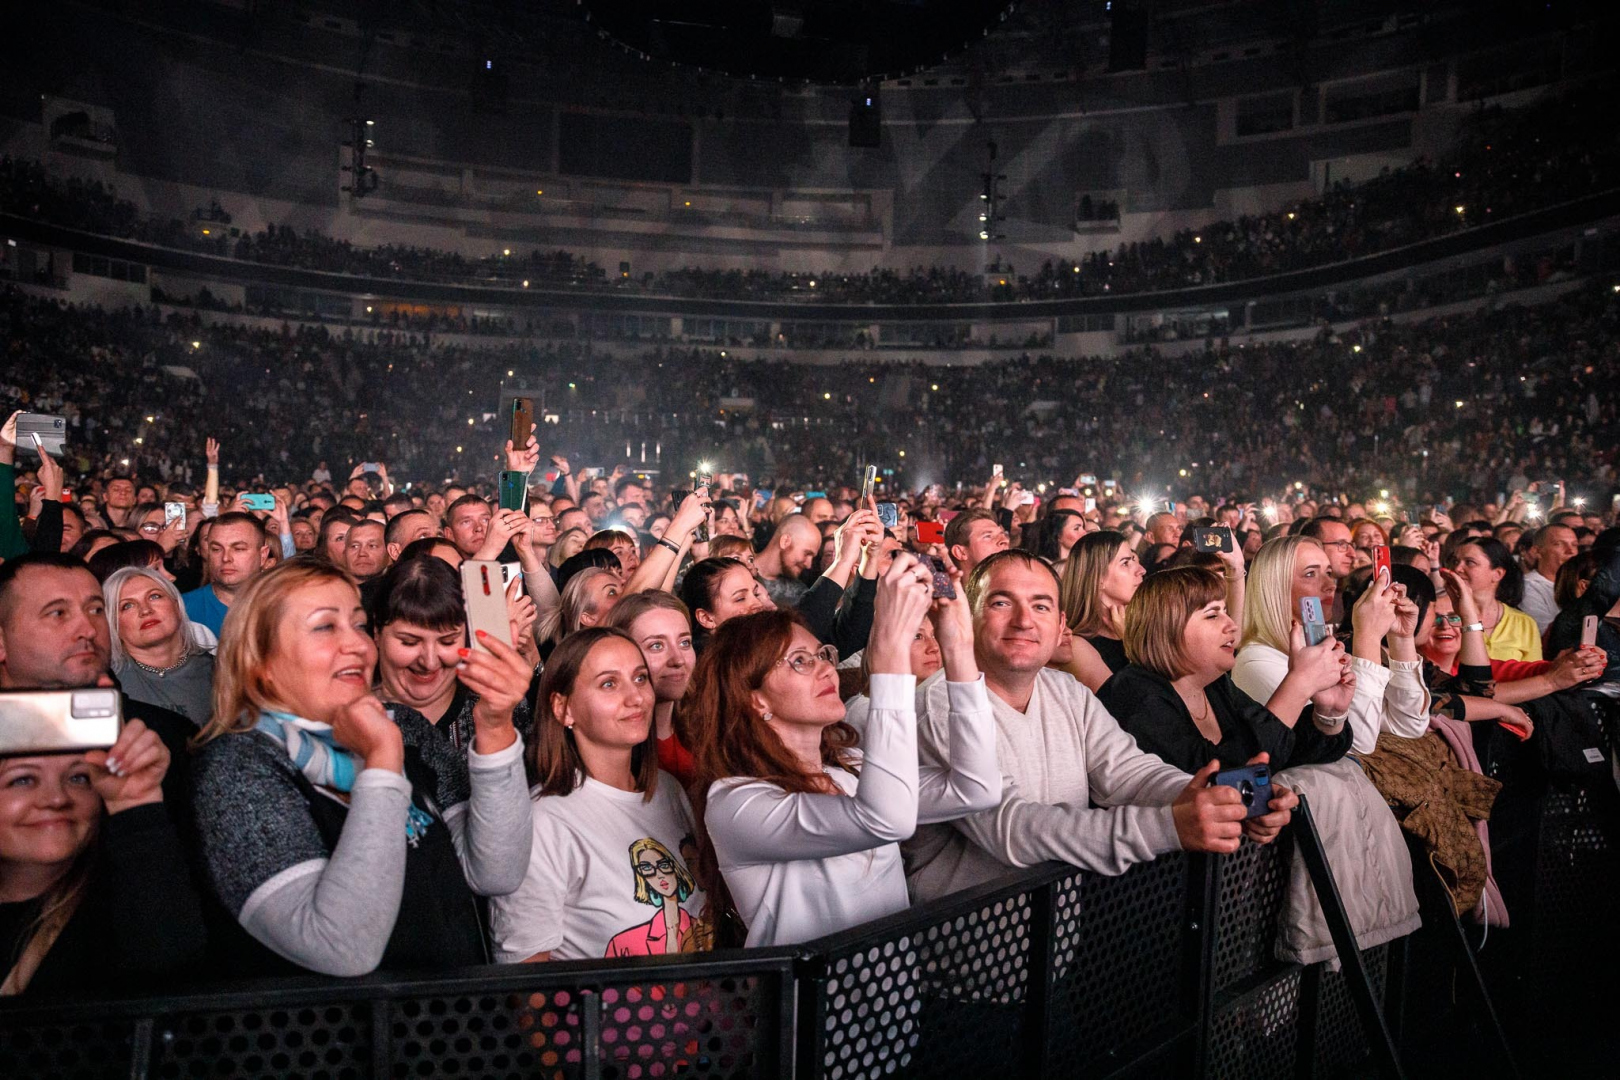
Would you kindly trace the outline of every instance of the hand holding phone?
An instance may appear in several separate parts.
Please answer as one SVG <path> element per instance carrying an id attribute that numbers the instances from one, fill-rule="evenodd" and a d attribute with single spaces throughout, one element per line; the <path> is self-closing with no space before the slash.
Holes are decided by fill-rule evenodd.
<path id="1" fill-rule="evenodd" d="M 917 521 L 915 524 L 917 540 L 920 544 L 928 545 L 943 544 L 945 540 L 945 528 L 942 523 L 933 521 Z"/>
<path id="2" fill-rule="evenodd" d="M 1392 568 L 1390 548 L 1386 545 L 1378 545 L 1373 548 L 1373 573 L 1375 578 L 1381 573 L 1386 580 L 1392 580 Z"/>
<path id="3" fill-rule="evenodd" d="M 1308 644 L 1314 646 L 1320 643 L 1328 637 L 1329 633 L 1325 620 L 1321 599 L 1317 597 L 1302 597 L 1299 602 L 1300 612 L 1300 619 Z"/>
<path id="4" fill-rule="evenodd" d="M 868 465 L 865 469 L 860 498 L 863 503 L 874 495 L 877 470 L 876 465 Z"/>
<path id="5" fill-rule="evenodd" d="M 1254 764 L 1235 769 L 1216 772 L 1210 784 L 1236 788 L 1246 809 L 1246 818 L 1260 817 L 1268 813 L 1271 795 L 1271 777 L 1268 764 Z"/>
<path id="6" fill-rule="evenodd" d="M 510 646 L 511 641 L 506 592 L 499 561 L 466 560 L 461 567 L 464 609 L 466 616 L 466 629 L 471 647 L 486 652 L 491 651 L 478 639 L 478 631 L 482 631 L 490 637 Z"/>
<path id="7" fill-rule="evenodd" d="M 1194 542 L 1195 550 L 1201 553 L 1220 552 L 1229 553 L 1234 551 L 1234 537 L 1231 529 L 1225 526 L 1194 529 Z"/>
<path id="8" fill-rule="evenodd" d="M 1597 636 L 1599 624 L 1599 617 L 1595 615 L 1588 615 L 1583 618 L 1581 638 L 1580 643 L 1582 647 L 1595 646 L 1597 641 Z"/>

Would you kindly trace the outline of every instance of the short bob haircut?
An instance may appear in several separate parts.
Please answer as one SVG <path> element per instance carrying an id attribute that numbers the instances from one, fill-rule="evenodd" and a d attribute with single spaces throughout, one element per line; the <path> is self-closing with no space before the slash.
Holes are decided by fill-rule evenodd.
<path id="1" fill-rule="evenodd" d="M 1126 656 L 1133 663 L 1173 681 L 1190 671 L 1184 645 L 1187 622 L 1201 609 L 1214 601 L 1224 601 L 1226 593 L 1224 577 L 1203 567 L 1183 566 L 1161 571 L 1147 577 L 1124 610 L 1123 643 Z"/>
<path id="2" fill-rule="evenodd" d="M 530 752 L 530 776 L 540 785 L 540 797 L 568 795 L 583 783 L 588 774 L 572 729 L 564 726 L 557 701 L 572 694 L 592 650 L 607 640 L 624 641 L 639 659 L 641 650 L 624 630 L 607 627 L 591 627 L 567 636 L 552 652 L 546 664 L 538 692 L 533 746 Z M 647 712 L 648 737 L 631 750 L 631 773 L 644 802 L 651 802 L 658 783 L 657 734 L 651 708 Z"/>
<path id="3" fill-rule="evenodd" d="M 420 554 L 396 563 L 380 579 L 368 610 L 371 632 L 376 635 L 393 622 L 410 623 L 430 630 L 446 632 L 463 628 L 465 617 L 460 576 L 447 562 L 430 554 Z"/>

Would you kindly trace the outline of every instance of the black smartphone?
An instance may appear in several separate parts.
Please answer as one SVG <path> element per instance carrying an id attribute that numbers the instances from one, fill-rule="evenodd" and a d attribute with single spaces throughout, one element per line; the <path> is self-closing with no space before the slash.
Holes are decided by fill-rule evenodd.
<path id="1" fill-rule="evenodd" d="M 534 423 L 533 403 L 531 399 L 519 397 L 513 399 L 511 411 L 511 432 L 510 436 L 514 451 L 522 451 L 532 436 L 531 429 Z"/>
<path id="2" fill-rule="evenodd" d="M 943 559 L 937 556 L 925 556 L 932 571 L 932 596 L 937 599 L 955 599 L 957 594 L 946 565 Z"/>
<path id="3" fill-rule="evenodd" d="M 1271 779 L 1268 764 L 1255 764 L 1236 769 L 1217 772 L 1211 780 L 1211 784 L 1237 788 L 1246 810 L 1246 818 L 1260 817 L 1269 812 L 1269 804 L 1271 793 Z"/>
<path id="4" fill-rule="evenodd" d="M 1210 552 L 1222 552 L 1229 553 L 1234 551 L 1234 537 L 1230 528 L 1223 526 L 1196 528 L 1193 537 L 1195 550 L 1201 553 Z"/>

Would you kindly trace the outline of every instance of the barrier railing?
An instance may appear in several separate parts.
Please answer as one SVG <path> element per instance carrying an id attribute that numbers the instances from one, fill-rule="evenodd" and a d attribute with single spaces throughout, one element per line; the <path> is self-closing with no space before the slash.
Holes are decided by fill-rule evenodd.
<path id="1" fill-rule="evenodd" d="M 311 977 L 145 998 L 0 1006 L 0 1077 L 225 1076 L 650 1078 L 672 1076 L 849 1080 L 881 1076 L 1326 1076 L 1368 1059 L 1386 1077 L 1402 1070 L 1386 1015 L 1398 1021 L 1406 942 L 1396 941 L 1358 954 L 1341 944 L 1342 972 L 1279 962 L 1273 951 L 1296 847 L 1301 851 L 1332 929 L 1339 907 L 1311 852 L 1320 851 L 1307 805 L 1280 842 L 1224 857 L 1172 854 L 1108 878 L 1057 865 L 1040 867 L 795 948 L 718 952 L 697 956 L 478 968 L 427 977 L 379 975 L 339 982 Z M 1538 875 L 1553 889 L 1536 936 L 1576 937 L 1563 914 L 1572 886 L 1584 909 L 1613 895 L 1586 895 L 1620 870 L 1611 833 L 1579 795 L 1549 799 Z M 1512 1072 L 1511 1056 L 1498 1054 L 1495 1072 Z"/>

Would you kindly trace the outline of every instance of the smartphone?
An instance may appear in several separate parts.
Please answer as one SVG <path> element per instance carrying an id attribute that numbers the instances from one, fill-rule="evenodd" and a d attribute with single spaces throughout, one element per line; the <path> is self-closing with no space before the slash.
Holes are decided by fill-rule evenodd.
<path id="1" fill-rule="evenodd" d="M 1195 550 L 1200 553 L 1213 552 L 1229 553 L 1234 551 L 1234 537 L 1230 528 L 1223 526 L 1196 528 L 1193 536 Z"/>
<path id="2" fill-rule="evenodd" d="M 827 493 L 823 490 L 816 490 L 812 491 L 807 491 L 803 494 L 806 499 L 821 498 L 825 498 Z"/>
<path id="3" fill-rule="evenodd" d="M 52 457 L 62 457 L 65 451 L 66 421 L 64 417 L 51 414 L 41 414 L 24 412 L 17 417 L 16 431 L 19 447 L 25 446 L 39 452 L 49 453 Z"/>
<path id="4" fill-rule="evenodd" d="M 511 645 L 505 584 L 500 563 L 495 561 L 466 560 L 461 567 L 464 607 L 466 618 L 466 630 L 471 647 L 488 651 L 478 640 L 477 634 L 480 630 L 506 644 Z"/>
<path id="5" fill-rule="evenodd" d="M 1381 571 L 1387 579 L 1392 580 L 1392 569 L 1390 549 L 1387 545 L 1378 545 L 1373 548 L 1373 574 L 1375 579 Z"/>
<path id="6" fill-rule="evenodd" d="M 1061 496 L 1080 496 L 1081 492 L 1079 488 L 1075 487 L 1060 487 L 1057 493 Z"/>
<path id="7" fill-rule="evenodd" d="M 1300 611 L 1300 618 L 1308 644 L 1314 646 L 1326 639 L 1329 635 L 1320 597 L 1304 597 L 1299 601 Z"/>
<path id="8" fill-rule="evenodd" d="M 932 572 L 932 596 L 936 599 L 955 599 L 957 595 L 944 560 L 937 556 L 930 555 L 926 557 Z"/>
<path id="9" fill-rule="evenodd" d="M 898 527 L 898 509 L 897 504 L 890 502 L 881 502 L 876 504 L 877 513 L 883 528 L 890 529 Z"/>
<path id="10" fill-rule="evenodd" d="M 519 397 L 513 399 L 511 410 L 511 440 L 514 450 L 519 451 L 523 450 L 533 436 L 531 430 L 534 424 L 533 403 L 531 399 Z"/>
<path id="11" fill-rule="evenodd" d="M 523 511 L 526 507 L 528 474 L 521 471 L 504 470 L 499 473 L 499 508 Z"/>
<path id="12" fill-rule="evenodd" d="M 1021 507 L 1036 504 L 1037 498 L 1034 492 L 1024 491 L 1018 495 L 1017 505 Z"/>
<path id="13" fill-rule="evenodd" d="M 695 487 L 700 488 L 713 488 L 713 479 L 712 474 L 706 473 L 701 473 L 697 475 L 695 482 Z"/>
<path id="14" fill-rule="evenodd" d="M 773 499 L 774 495 L 773 491 L 769 489 L 755 489 L 753 496 L 753 504 L 755 509 L 762 509 Z"/>
<path id="15" fill-rule="evenodd" d="M 362 462 L 360 466 L 362 473 L 380 474 L 381 470 L 379 463 L 375 462 Z"/>
<path id="16" fill-rule="evenodd" d="M 1595 646 L 1597 642 L 1597 635 L 1599 623 L 1599 617 L 1595 615 L 1588 615 L 1583 618 L 1581 640 L 1581 646 Z"/>
<path id="17" fill-rule="evenodd" d="M 1237 788 L 1246 810 L 1246 818 L 1260 817 L 1269 812 L 1269 803 L 1271 792 L 1271 778 L 1268 764 L 1255 764 L 1236 769 L 1217 772 L 1211 779 L 1211 786 L 1219 785 Z"/>
<path id="18" fill-rule="evenodd" d="M 165 526 L 178 519 L 182 530 L 186 529 L 186 507 L 183 503 L 175 502 L 164 502 Z"/>
<path id="19" fill-rule="evenodd" d="M 18 690 L 0 691 L 0 756 L 104 749 L 114 745 L 121 730 L 122 720 L 119 692 L 111 688 L 87 688 L 66 690 Z"/>
<path id="20" fill-rule="evenodd" d="M 877 473 L 876 465 L 868 465 L 865 470 L 860 499 L 864 501 L 873 496 L 874 492 Z"/>
<path id="21" fill-rule="evenodd" d="M 945 510 L 943 509 L 938 511 L 936 515 L 938 522 L 942 525 L 947 525 L 962 512 L 958 510 Z"/>
<path id="22" fill-rule="evenodd" d="M 1003 465 L 1000 463 L 996 463 L 992 465 L 992 476 L 997 479 L 1003 478 Z"/>
<path id="23" fill-rule="evenodd" d="M 1086 497 L 1084 503 L 1084 509 L 1086 513 L 1094 512 L 1097 507 L 1097 500 L 1093 497 Z"/>
<path id="24" fill-rule="evenodd" d="M 275 501 L 274 496 L 269 494 L 248 493 L 241 496 L 244 509 L 251 511 L 273 512 L 275 508 Z"/>
<path id="25" fill-rule="evenodd" d="M 942 523 L 930 521 L 917 521 L 915 525 L 918 542 L 924 544 L 944 544 L 945 527 Z"/>
<path id="26" fill-rule="evenodd" d="M 604 467 L 588 467 L 581 470 L 581 478 L 587 480 L 593 480 L 604 476 L 606 471 Z"/>

